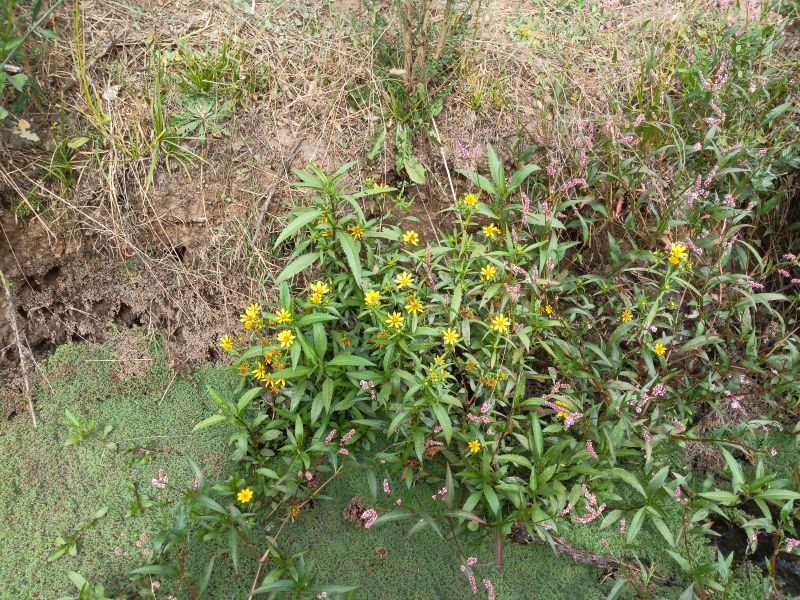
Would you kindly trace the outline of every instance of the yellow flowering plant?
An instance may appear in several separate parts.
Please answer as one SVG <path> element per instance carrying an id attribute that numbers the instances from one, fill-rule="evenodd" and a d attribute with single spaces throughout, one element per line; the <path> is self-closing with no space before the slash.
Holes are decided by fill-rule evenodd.
<path id="1" fill-rule="evenodd" d="M 393 507 L 390 518 L 450 520 L 469 530 L 504 536 L 518 523 L 545 541 L 562 525 L 589 522 L 603 513 L 604 524 L 627 520 L 626 541 L 634 542 L 646 522 L 667 539 L 679 533 L 665 518 L 677 484 L 692 490 L 690 509 L 700 511 L 718 498 L 707 483 L 676 472 L 665 456 L 695 438 L 690 429 L 710 404 L 724 401 L 720 389 L 739 389 L 715 367 L 733 359 L 734 336 L 723 338 L 709 306 L 721 307 L 741 336 L 761 310 L 771 311 L 771 296 L 744 303 L 736 294 L 758 295 L 739 288 L 720 299 L 694 279 L 696 272 L 674 269 L 655 248 L 646 253 L 628 238 L 629 259 L 612 249 L 610 264 L 595 272 L 579 265 L 578 238 L 583 225 L 579 219 L 568 225 L 514 197 L 523 189 L 532 192 L 539 183 L 527 181 L 540 169 L 530 164 L 508 176 L 493 149 L 488 148 L 490 179 L 470 173 L 469 180 L 487 200 L 468 212 L 457 199 L 446 212 L 453 225 L 437 242 L 390 215 L 367 221 L 361 202 L 369 199 L 372 188 L 350 194 L 340 188 L 342 169 L 331 177 L 314 168 L 299 173 L 301 187 L 311 192 L 315 209 L 298 209 L 275 243 L 288 257 L 276 280 L 278 304 L 246 308 L 240 330 L 219 340 L 240 379 L 237 401 L 211 393 L 220 409 L 195 429 L 227 422 L 233 429 L 234 456 L 242 465 L 227 487 L 231 495 L 248 488 L 255 495 L 245 503 L 268 509 L 291 497 L 309 498 L 313 492 L 295 473 L 317 472 L 333 478 L 347 467 L 362 470 L 373 493 L 381 477 L 446 491 L 439 504 Z M 775 367 L 773 386 L 790 386 L 776 357 L 749 357 L 764 372 Z M 763 501 L 782 507 L 790 496 L 788 490 Z M 684 265 L 689 249 L 672 246 L 671 254 Z M 318 220 L 324 215 L 332 234 L 318 235 Z M 626 272 L 636 272 L 625 287 L 618 282 Z M 556 214 L 572 205 L 566 200 L 551 211 Z M 755 435 L 755 427 L 743 426 L 741 435 Z M 784 350 L 776 355 L 791 363 Z M 364 231 L 351 235 L 357 223 Z"/>

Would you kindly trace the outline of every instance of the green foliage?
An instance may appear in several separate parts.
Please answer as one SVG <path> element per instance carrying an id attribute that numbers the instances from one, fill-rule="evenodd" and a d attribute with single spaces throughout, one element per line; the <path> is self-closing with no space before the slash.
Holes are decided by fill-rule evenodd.
<path id="1" fill-rule="evenodd" d="M 438 490 L 431 501 L 410 504 L 401 493 L 402 506 L 377 518 L 377 524 L 407 519 L 442 536 L 470 538 L 472 531 L 496 539 L 496 561 L 503 564 L 503 540 L 517 524 L 548 543 L 568 525 L 584 527 L 601 518 L 603 529 L 625 521 L 624 551 L 633 555 L 644 528 L 652 528 L 679 568 L 676 575 L 698 593 L 727 591 L 733 583 L 729 556 L 681 553 L 711 533 L 711 515 L 751 501 L 761 509 L 744 529 L 793 536 L 797 484 L 768 473 L 760 460 L 750 483 L 729 448 L 753 458 L 769 456 L 769 449 L 752 445 L 763 425 L 777 422 L 767 415 L 707 434 L 696 431 L 707 406 L 720 410 L 750 387 L 749 378 L 767 374 L 757 394 L 776 419 L 790 405 L 775 402 L 776 392 L 797 400 L 798 340 L 789 333 L 766 355 L 752 324 L 767 315 L 783 328 L 799 297 L 761 291 L 732 269 L 729 245 L 719 245 L 712 231 L 694 246 L 676 242 L 640 250 L 627 238 L 628 253 L 609 235 L 609 265 L 590 273 L 573 270 L 584 222 L 561 215 L 575 204 L 568 195 L 551 209 L 535 210 L 520 189 L 534 189 L 541 168 L 527 163 L 510 173 L 493 148 L 487 145 L 488 177 L 476 171 L 463 172 L 475 191 L 444 211 L 454 220 L 451 233 L 424 248 L 416 230 L 391 224 L 392 214 L 369 220 L 367 206 L 392 190 L 370 188 L 348 193 L 341 185 L 349 164 L 330 176 L 315 168 L 297 172 L 300 187 L 310 190 L 311 207 L 297 209 L 275 245 L 294 243 L 293 255 L 279 276 L 280 302 L 272 311 L 252 304 L 241 317 L 249 337 L 223 341 L 242 377 L 237 397 L 228 399 L 210 390 L 219 412 L 196 425 L 199 430 L 224 422 L 238 430 L 231 437 L 238 474 L 214 491 L 223 498 L 253 492 L 239 503 L 255 514 L 273 514 L 292 497 L 306 504 L 318 494 L 294 474 L 315 471 L 332 480 L 351 467 L 365 471 L 374 497 L 378 479 L 406 491 L 423 484 Z M 667 460 L 664 452 L 691 442 L 721 447 L 731 473 L 732 492 L 711 489 L 723 474 L 705 479 Z M 622 576 L 614 592 L 653 593 L 652 568 L 641 562 Z M 239 511 L 231 504 L 203 517 L 239 540 L 246 526 L 230 519 Z M 307 273 L 305 290 L 287 285 Z M 716 334 L 724 317 L 726 337 Z M 614 283 L 623 277 L 630 288 Z M 709 270 L 722 264 L 721 275 Z"/>
<path id="2" fill-rule="evenodd" d="M 28 122 L 16 118 L 13 113 L 21 111 L 26 105 L 31 95 L 32 84 L 31 77 L 18 64 L 26 64 L 40 53 L 44 44 L 55 39 L 55 35 L 43 26 L 44 22 L 61 4 L 64 0 L 56 0 L 48 7 L 40 0 L 1 0 L 0 5 L 0 124 L 12 119 L 19 127 L 16 130 L 21 137 L 35 141 L 39 137 L 24 126 L 19 126 Z"/>

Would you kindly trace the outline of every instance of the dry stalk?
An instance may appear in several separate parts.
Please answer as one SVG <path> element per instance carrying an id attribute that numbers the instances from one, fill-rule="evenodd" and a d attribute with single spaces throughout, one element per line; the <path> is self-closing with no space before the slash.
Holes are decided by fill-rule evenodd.
<path id="1" fill-rule="evenodd" d="M 10 289 L 11 285 L 10 281 L 6 278 L 5 274 L 0 269 L 0 284 L 3 288 L 7 299 L 7 311 L 8 317 L 12 330 L 20 361 L 26 400 L 34 428 L 38 426 L 37 418 L 34 409 L 28 376 L 27 364 L 25 356 L 26 349 L 23 346 L 17 323 L 15 306 L 13 300 Z"/>

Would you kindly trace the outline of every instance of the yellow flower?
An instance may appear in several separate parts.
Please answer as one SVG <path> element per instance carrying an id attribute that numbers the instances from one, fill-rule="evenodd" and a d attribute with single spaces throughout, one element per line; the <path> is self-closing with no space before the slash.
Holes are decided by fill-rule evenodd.
<path id="1" fill-rule="evenodd" d="M 465 205 L 471 208 L 473 208 L 477 206 L 477 197 L 473 194 L 468 194 L 464 196 L 463 201 Z"/>
<path id="2" fill-rule="evenodd" d="M 555 403 L 556 404 L 566 409 L 566 411 L 559 411 L 556 416 L 565 420 L 570 414 L 571 409 L 567 403 L 558 399 Z"/>
<path id="3" fill-rule="evenodd" d="M 399 274 L 395 277 L 395 282 L 399 289 L 404 289 L 404 288 L 413 286 L 414 280 L 412 276 L 408 272 L 404 272 Z"/>
<path id="4" fill-rule="evenodd" d="M 544 311 L 548 316 L 553 314 L 553 307 L 549 304 L 548 304 L 544 307 Z"/>
<path id="5" fill-rule="evenodd" d="M 344 346 L 350 346 L 351 344 L 351 338 L 348 336 L 344 335 L 341 339 L 341 344 Z"/>
<path id="6" fill-rule="evenodd" d="M 282 307 L 276 314 L 276 319 L 278 323 L 283 325 L 288 324 L 292 322 L 292 317 L 291 313 L 287 310 Z"/>
<path id="7" fill-rule="evenodd" d="M 238 367 L 238 371 L 241 376 L 246 376 L 248 373 L 249 369 L 249 365 L 247 361 L 243 361 Z"/>
<path id="8" fill-rule="evenodd" d="M 455 329 L 447 328 L 442 331 L 442 334 L 444 343 L 450 345 L 454 345 L 458 342 L 459 336 Z"/>
<path id="9" fill-rule="evenodd" d="M 287 329 L 282 331 L 278 334 L 277 338 L 282 348 L 290 348 L 295 340 L 295 336 L 292 331 Z"/>
<path id="10" fill-rule="evenodd" d="M 247 504 L 252 500 L 253 496 L 253 492 L 248 488 L 244 488 L 238 492 L 237 497 L 238 501 L 243 504 Z"/>
<path id="11" fill-rule="evenodd" d="M 625 310 L 622 312 L 621 319 L 622 323 L 626 323 L 632 320 L 633 316 L 632 312 L 629 310 Z"/>
<path id="12" fill-rule="evenodd" d="M 261 381 L 266 380 L 268 376 L 266 372 L 263 364 L 258 363 L 256 367 L 252 372 L 252 374 L 257 380 Z"/>
<path id="13" fill-rule="evenodd" d="M 273 393 L 279 393 L 286 383 L 286 380 L 282 378 L 274 378 L 272 374 L 271 374 L 263 381 L 264 385 L 269 387 Z"/>
<path id="14" fill-rule="evenodd" d="M 323 295 L 330 293 L 331 290 L 327 283 L 319 281 L 321 282 L 315 282 L 310 285 L 310 289 L 312 293 Z"/>
<path id="15" fill-rule="evenodd" d="M 229 335 L 224 335 L 220 340 L 220 345 L 223 350 L 229 353 L 233 347 L 233 342 Z"/>
<path id="16" fill-rule="evenodd" d="M 471 453 L 476 454 L 480 451 L 482 447 L 482 443 L 477 439 L 472 439 L 474 440 L 469 441 L 468 445 Z"/>
<path id="17" fill-rule="evenodd" d="M 687 257 L 686 245 L 678 243 L 671 245 L 670 250 L 669 262 L 674 265 L 677 265 L 683 260 Z"/>
<path id="18" fill-rule="evenodd" d="M 421 314 L 424 310 L 424 306 L 419 300 L 412 296 L 409 296 L 407 300 L 405 307 L 408 312 L 412 314 Z"/>
<path id="19" fill-rule="evenodd" d="M 403 322 L 404 320 L 402 314 L 398 312 L 393 312 L 389 314 L 385 324 L 389 327 L 393 327 L 400 330 L 403 326 Z"/>
<path id="20" fill-rule="evenodd" d="M 367 306 L 374 306 L 376 307 L 380 305 L 380 301 L 381 297 L 379 292 L 375 290 L 370 290 L 365 293 L 365 302 Z"/>
<path id="21" fill-rule="evenodd" d="M 324 237 L 329 237 L 331 234 L 333 229 L 327 228 L 326 229 L 322 231 L 321 236 Z"/>
<path id="22" fill-rule="evenodd" d="M 496 276 L 497 272 L 496 268 L 492 265 L 488 265 L 483 267 L 480 272 L 483 279 L 488 281 L 492 279 Z"/>
<path id="23" fill-rule="evenodd" d="M 249 330 L 256 332 L 262 328 L 264 323 L 263 318 L 261 315 L 261 306 L 258 304 L 252 304 L 246 308 L 245 312 L 239 317 L 244 327 Z"/>
<path id="24" fill-rule="evenodd" d="M 495 226 L 494 224 L 490 224 L 490 225 L 482 227 L 482 231 L 485 236 L 489 239 L 493 239 L 497 235 L 501 233 L 500 229 Z"/>
<path id="25" fill-rule="evenodd" d="M 490 329 L 498 333 L 505 334 L 509 334 L 510 323 L 509 319 L 502 314 L 495 315 L 490 321 Z"/>
<path id="26" fill-rule="evenodd" d="M 436 355 L 433 360 L 434 365 L 439 366 L 444 366 L 445 362 L 444 357 L 443 359 L 440 355 Z"/>
<path id="27" fill-rule="evenodd" d="M 312 303 L 317 304 L 322 304 L 324 301 L 324 297 L 322 294 L 318 293 L 315 292 L 310 295 L 309 299 Z"/>
<path id="28" fill-rule="evenodd" d="M 403 234 L 403 240 L 406 244 L 414 246 L 418 245 L 419 241 L 419 236 L 417 232 L 413 230 L 409 230 Z"/>
<path id="29" fill-rule="evenodd" d="M 656 355 L 661 356 L 665 354 L 666 350 L 666 346 L 660 343 L 656 343 L 654 347 L 654 351 Z"/>
<path id="30" fill-rule="evenodd" d="M 365 229 L 361 226 L 357 224 L 351 226 L 349 231 L 353 238 L 357 240 L 361 238 L 365 232 Z"/>

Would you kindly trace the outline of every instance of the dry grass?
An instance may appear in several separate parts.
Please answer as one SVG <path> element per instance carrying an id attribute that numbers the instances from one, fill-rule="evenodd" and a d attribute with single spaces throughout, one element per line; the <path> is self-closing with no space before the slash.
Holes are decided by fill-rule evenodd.
<path id="1" fill-rule="evenodd" d="M 0 267 L 16 281 L 18 295 L 32 298 L 55 266 L 70 272 L 94 260 L 113 263 L 133 291 L 141 284 L 156 300 L 135 303 L 134 320 L 173 333 L 185 324 L 194 334 L 181 341 L 205 345 L 199 357 L 211 353 L 217 334 L 233 326 L 239 308 L 254 296 L 270 298 L 269 274 L 282 266 L 270 243 L 283 226 L 282 213 L 301 197 L 285 184 L 294 179 L 291 170 L 311 161 L 328 170 L 355 159 L 352 177 L 394 182 L 394 152 L 391 143 L 370 163 L 364 154 L 379 127 L 391 124 L 386 91 L 376 76 L 375 47 L 398 34 L 391 11 L 383 10 L 390 23 L 374 32 L 372 23 L 381 6 L 352 2 L 161 2 L 139 0 L 133 3 L 87 1 L 62 7 L 50 24 L 62 37 L 46 56 L 37 77 L 49 102 L 32 107 L 28 119 L 46 142 L 30 146 L 0 134 L 9 151 L 0 169 L 0 223 L 12 253 L 0 255 Z M 443 147 L 417 135 L 415 152 L 434 177 L 416 189 L 417 201 L 411 212 L 430 225 L 429 236 L 437 236 L 436 212 L 462 190 L 451 170 L 464 166 L 458 147 L 477 148 L 473 160 L 482 161 L 480 147 L 490 141 L 507 154 L 515 142 L 538 144 L 538 164 L 568 165 L 580 120 L 606 121 L 622 129 L 621 108 L 637 87 L 643 58 L 652 46 L 688 53 L 692 41 L 687 23 L 711 17 L 708 1 L 662 2 L 654 0 L 588 2 L 581 12 L 570 2 L 505 0 L 477 4 L 477 19 L 469 25 L 450 77 L 454 89 L 432 126 Z M 242 94 L 229 125 L 230 135 L 203 143 L 183 141 L 178 152 L 191 152 L 167 166 L 162 153 L 151 170 L 156 139 L 152 110 L 157 50 L 171 72 L 183 68 L 182 49 L 218 49 L 226 41 L 241 54 L 241 74 L 254 84 Z M 44 174 L 59 140 L 89 137 L 71 159 L 76 181 L 68 193 Z M 120 315 L 94 315 L 92 308 L 80 308 L 100 323 L 84 335 L 61 310 L 42 303 L 24 306 L 53 330 L 67 326 L 79 338 L 93 339 Z M 651 165 L 654 193 L 661 193 L 675 174 L 655 162 Z M 181 110 L 175 86 L 164 80 L 163 108 L 166 115 Z M 25 202 L 34 216 L 22 223 L 8 209 Z M 358 107 L 349 96 L 359 86 L 374 100 Z M 86 298 L 86 294 L 62 285 L 51 293 Z M 95 289 L 97 303 L 109 301 L 108 293 Z M 571 176 L 566 167 L 557 176 L 564 181 Z M 35 346 L 30 327 L 22 334 Z M 476 96 L 488 97 L 476 111 Z M 132 260 L 136 277 L 127 271 Z"/>

